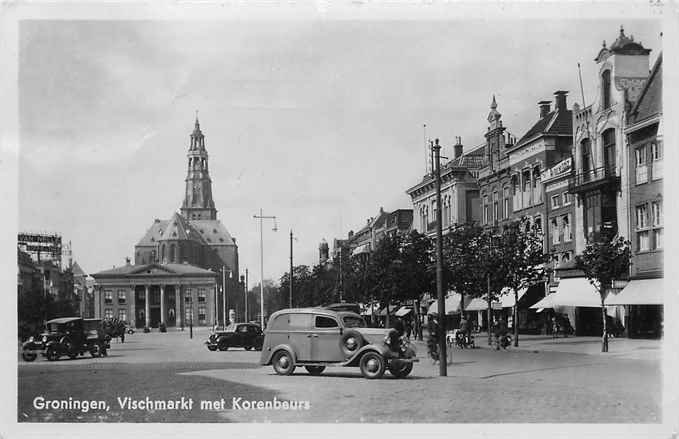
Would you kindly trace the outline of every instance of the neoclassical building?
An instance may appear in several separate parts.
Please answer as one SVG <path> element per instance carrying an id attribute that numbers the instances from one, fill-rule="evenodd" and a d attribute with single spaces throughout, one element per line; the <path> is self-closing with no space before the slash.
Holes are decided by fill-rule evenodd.
<path id="1" fill-rule="evenodd" d="M 238 280 L 238 248 L 235 240 L 217 217 L 208 165 L 208 155 L 205 145 L 205 137 L 196 118 L 194 129 L 190 136 L 184 198 L 180 209 L 167 220 L 155 219 L 135 247 L 134 264 L 128 260 L 124 266 L 102 271 L 92 275 L 96 280 L 95 315 L 101 318 L 118 318 L 129 322 L 136 327 L 157 327 L 162 323 L 169 327 L 175 326 L 223 324 L 224 308 L 224 296 L 222 284 L 226 283 L 226 294 L 233 295 L 240 287 Z M 226 296 L 226 309 L 230 307 Z"/>

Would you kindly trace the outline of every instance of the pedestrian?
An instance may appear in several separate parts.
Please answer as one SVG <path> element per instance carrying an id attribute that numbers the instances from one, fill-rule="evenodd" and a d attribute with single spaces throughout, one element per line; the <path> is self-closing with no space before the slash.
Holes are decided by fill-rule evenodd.
<path id="1" fill-rule="evenodd" d="M 405 334 L 407 338 L 410 338 L 412 331 L 412 326 L 409 319 L 405 321 Z"/>
<path id="2" fill-rule="evenodd" d="M 556 316 L 552 316 L 551 322 L 552 328 L 552 337 L 554 338 L 558 337 L 558 331 L 559 327 L 557 321 Z"/>
<path id="3" fill-rule="evenodd" d="M 503 318 L 501 316 L 496 322 L 494 326 L 494 333 L 496 345 L 496 350 L 500 350 L 501 340 L 507 333 L 507 326 Z"/>
<path id="4" fill-rule="evenodd" d="M 459 332 L 463 338 L 465 346 L 469 344 L 469 342 L 471 334 L 470 324 L 465 315 L 463 314 L 461 318 L 459 330 Z"/>
<path id="5" fill-rule="evenodd" d="M 427 341 L 427 346 L 429 355 L 432 359 L 435 364 L 439 359 L 438 343 L 439 331 L 438 323 L 433 316 L 429 316 L 428 325 L 428 331 L 429 335 Z"/>

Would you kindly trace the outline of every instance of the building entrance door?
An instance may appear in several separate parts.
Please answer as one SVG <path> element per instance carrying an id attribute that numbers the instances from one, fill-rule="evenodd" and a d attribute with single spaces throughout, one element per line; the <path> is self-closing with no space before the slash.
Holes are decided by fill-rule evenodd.
<path id="1" fill-rule="evenodd" d="M 160 319 L 160 307 L 152 307 L 150 310 L 150 327 L 155 328 L 159 327 Z"/>

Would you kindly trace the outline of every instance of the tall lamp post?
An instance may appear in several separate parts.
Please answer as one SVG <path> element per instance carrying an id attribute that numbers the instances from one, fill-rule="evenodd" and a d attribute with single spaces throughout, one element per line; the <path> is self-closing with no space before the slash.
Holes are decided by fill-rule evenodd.
<path id="1" fill-rule="evenodd" d="M 447 376 L 447 359 L 444 318 L 445 318 L 445 302 L 443 290 L 442 265 L 442 231 L 441 190 L 440 151 L 439 139 L 436 139 L 432 147 L 434 153 L 435 167 L 436 207 L 436 281 L 438 301 L 439 332 L 438 337 L 440 357 L 439 355 L 440 376 Z"/>
<path id="2" fill-rule="evenodd" d="M 263 283 L 263 219 L 273 219 L 274 223 L 273 231 L 277 231 L 276 216 L 263 216 L 263 211 L 260 207 L 260 215 L 253 215 L 253 218 L 259 219 L 260 227 L 260 321 L 262 329 L 264 328 L 264 306 Z"/>

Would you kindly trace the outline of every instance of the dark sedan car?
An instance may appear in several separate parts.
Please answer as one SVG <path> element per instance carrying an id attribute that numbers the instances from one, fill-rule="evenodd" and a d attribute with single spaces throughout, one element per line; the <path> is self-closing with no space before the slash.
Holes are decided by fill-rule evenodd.
<path id="1" fill-rule="evenodd" d="M 233 347 L 241 347 L 247 350 L 255 349 L 261 351 L 264 337 L 260 326 L 252 323 L 236 323 L 230 325 L 224 329 L 219 329 L 213 332 L 205 343 L 210 351 L 217 351 L 215 350 L 225 351 Z"/>

